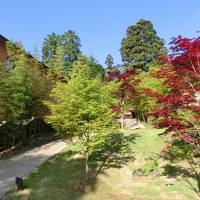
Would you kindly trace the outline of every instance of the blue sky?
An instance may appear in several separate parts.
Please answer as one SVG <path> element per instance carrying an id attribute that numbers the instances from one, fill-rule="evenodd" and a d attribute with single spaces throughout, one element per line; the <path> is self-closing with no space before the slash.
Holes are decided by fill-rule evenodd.
<path id="1" fill-rule="evenodd" d="M 74 30 L 80 36 L 82 47 L 82 51 L 87 55 L 92 55 L 103 65 L 107 54 L 111 54 L 113 56 L 115 63 L 121 63 L 121 59 L 119 51 L 121 40 L 124 36 L 127 27 L 135 23 L 142 18 L 151 20 L 159 36 L 163 38 L 168 43 L 173 36 L 181 35 L 189 37 L 194 37 L 198 36 L 197 30 L 200 30 L 200 0 L 115 0 L 32 0 L 20 0 L 16 1 L 12 0 L 1 1 L 0 24 L 0 33 L 10 39 L 17 41 L 21 41 L 27 50 L 31 52 L 36 45 L 40 50 L 44 37 L 51 32 L 59 33 L 59 34 L 70 29 Z"/>

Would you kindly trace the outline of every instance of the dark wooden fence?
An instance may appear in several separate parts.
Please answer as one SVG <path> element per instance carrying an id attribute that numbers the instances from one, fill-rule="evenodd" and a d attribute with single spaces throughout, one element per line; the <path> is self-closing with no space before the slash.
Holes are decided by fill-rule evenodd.
<path id="1" fill-rule="evenodd" d="M 7 149 L 17 144 L 26 144 L 29 139 L 40 137 L 47 137 L 52 136 L 55 132 L 53 128 L 48 124 L 45 123 L 43 119 L 35 119 L 24 125 L 22 124 L 16 124 L 6 123 L 0 126 L 0 151 Z"/>

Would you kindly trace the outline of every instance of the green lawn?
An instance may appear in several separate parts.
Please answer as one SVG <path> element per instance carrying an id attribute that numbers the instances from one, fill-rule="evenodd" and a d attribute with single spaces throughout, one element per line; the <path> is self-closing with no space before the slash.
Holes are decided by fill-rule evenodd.
<path id="1" fill-rule="evenodd" d="M 87 185 L 84 185 L 84 160 L 78 155 L 74 146 L 70 146 L 60 153 L 47 161 L 42 165 L 40 167 L 37 172 L 32 173 L 25 181 L 27 187 L 24 191 L 16 193 L 15 189 L 10 191 L 5 200 L 31 199 L 29 200 L 113 200 L 193 200 L 197 199 L 194 193 L 188 186 L 186 182 L 182 179 L 180 175 L 177 177 L 175 172 L 172 176 L 163 174 L 165 165 L 170 163 L 163 161 L 158 158 L 158 152 L 163 148 L 165 137 L 157 135 L 162 131 L 157 129 L 147 128 L 133 131 L 124 131 L 124 137 L 128 143 L 129 146 L 124 146 L 131 156 L 126 158 L 127 153 L 119 152 L 121 155 L 116 155 L 110 158 L 106 165 L 102 168 L 98 176 L 94 176 L 98 170 L 98 165 L 91 159 L 90 166 L 91 179 Z M 149 158 L 154 159 L 159 164 L 155 169 L 155 174 L 150 174 L 145 176 L 133 175 L 133 171 L 143 167 Z"/>
<path id="2" fill-rule="evenodd" d="M 163 136 L 159 136 L 157 135 L 163 131 L 161 130 L 149 128 L 145 129 L 138 129 L 133 131 L 136 136 L 135 144 L 133 143 L 134 152 L 138 155 L 136 156 L 147 157 L 154 157 L 163 147 L 165 138 Z"/>

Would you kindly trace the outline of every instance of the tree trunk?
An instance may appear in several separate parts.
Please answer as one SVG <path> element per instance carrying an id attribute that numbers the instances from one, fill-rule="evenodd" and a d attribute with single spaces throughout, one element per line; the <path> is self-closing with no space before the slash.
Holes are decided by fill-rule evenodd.
<path id="1" fill-rule="evenodd" d="M 139 113 L 137 111 L 135 112 L 137 124 L 139 124 L 140 120 L 139 119 Z"/>
<path id="2" fill-rule="evenodd" d="M 88 146 L 90 139 L 89 135 L 90 137 L 90 128 L 89 130 L 89 134 L 87 133 L 86 132 L 85 137 L 86 141 L 84 142 L 86 142 L 84 146 L 85 161 L 85 182 L 88 182 L 89 176 L 89 167 L 88 163 L 89 157 L 89 147 Z"/>
<path id="3" fill-rule="evenodd" d="M 15 137 L 13 135 L 12 140 L 12 148 L 14 146 L 15 142 Z"/>
<path id="4" fill-rule="evenodd" d="M 144 112 L 141 112 L 142 118 L 142 120 L 145 124 L 146 122 L 146 118 L 145 120 Z"/>
<path id="5" fill-rule="evenodd" d="M 89 172 L 88 159 L 88 150 L 86 146 L 85 150 L 86 148 L 85 153 L 85 178 L 86 182 L 87 182 L 89 178 L 88 174 Z"/>
<path id="6" fill-rule="evenodd" d="M 123 131 L 124 127 L 124 115 L 122 113 L 121 118 L 121 128 Z"/>
<path id="7" fill-rule="evenodd" d="M 123 131 L 124 127 L 124 114 L 123 109 L 124 103 L 124 99 L 122 99 L 121 104 L 121 128 Z"/>

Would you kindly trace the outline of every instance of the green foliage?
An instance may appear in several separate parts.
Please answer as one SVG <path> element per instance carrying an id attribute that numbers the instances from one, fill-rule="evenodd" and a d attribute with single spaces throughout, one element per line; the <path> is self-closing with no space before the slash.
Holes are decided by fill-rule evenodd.
<path id="1" fill-rule="evenodd" d="M 178 174 L 184 177 L 186 176 L 191 177 L 192 180 L 186 180 L 187 183 L 190 188 L 194 192 L 199 196 L 200 196 L 200 160 L 199 147 L 195 148 L 194 149 L 194 144 L 185 142 L 179 138 L 175 138 L 167 148 L 165 158 L 175 163 L 176 163 L 176 165 L 168 165 L 164 166 L 165 172 L 167 174 L 172 175 L 170 176 L 175 176 Z M 188 167 L 183 167 L 177 164 L 177 160 L 178 161 L 186 161 L 188 165 Z M 193 181 L 194 182 L 196 183 L 194 185 Z"/>
<path id="2" fill-rule="evenodd" d="M 112 119 L 114 115 L 110 106 L 114 99 L 108 95 L 117 87 L 113 83 L 106 85 L 98 78 L 93 79 L 90 75 L 90 70 L 88 66 L 84 65 L 80 62 L 75 63 L 71 78 L 67 83 L 58 83 L 56 87 L 51 94 L 53 101 L 48 101 L 47 104 L 51 112 L 51 116 L 47 116 L 47 122 L 52 123 L 53 127 L 61 134 L 68 135 L 74 134 L 75 135 L 82 136 L 92 131 L 96 131 L 100 128 L 105 128 L 113 124 Z"/>
<path id="3" fill-rule="evenodd" d="M 158 167 L 158 163 L 156 159 L 155 158 L 151 158 L 151 157 L 147 159 L 146 158 L 146 163 L 138 169 L 136 170 L 140 172 L 141 172 L 145 175 L 149 175 L 148 174 L 155 171 Z"/>
<path id="4" fill-rule="evenodd" d="M 51 82 L 47 76 L 44 70 L 43 65 L 30 55 L 25 53 L 24 49 L 19 45 L 15 43 L 9 42 L 7 45 L 8 58 L 7 62 L 0 66 L 0 123 L 3 121 L 7 123 L 1 128 L 0 143 L 0 148 L 7 148 L 15 144 L 23 141 L 26 137 L 26 130 L 22 127 L 32 119 L 37 118 L 43 118 L 48 108 L 44 105 L 43 101 L 48 98 L 49 92 L 51 90 L 52 86 Z"/>
<path id="5" fill-rule="evenodd" d="M 113 58 L 109 53 L 106 58 L 105 63 L 107 66 L 108 71 L 109 70 L 112 69 L 113 63 L 114 65 Z"/>
<path id="6" fill-rule="evenodd" d="M 99 64 L 98 63 L 94 57 L 90 56 L 89 58 L 82 54 L 81 53 L 78 57 L 78 63 L 79 63 L 85 66 L 86 64 L 89 67 L 90 75 L 91 78 L 95 78 L 97 77 L 102 78 L 102 80 L 104 79 L 105 75 L 105 71 L 103 67 Z"/>
<path id="7" fill-rule="evenodd" d="M 42 117 L 46 111 L 46 106 L 44 106 L 43 101 L 44 99 L 48 98 L 49 93 L 51 89 L 52 85 L 49 79 L 46 75 L 44 71 L 43 67 L 36 59 L 32 57 L 28 54 L 26 54 L 22 47 L 15 43 L 9 42 L 7 45 L 8 55 L 9 59 L 4 66 L 4 71 L 6 71 L 6 79 L 4 79 L 4 84 L 2 92 L 6 101 L 6 105 L 2 105 L 6 108 L 6 113 L 11 113 L 9 119 L 4 117 L 4 120 L 9 121 L 15 121 L 18 119 L 24 120 L 29 119 L 33 117 Z"/>
<path id="8" fill-rule="evenodd" d="M 54 80 L 57 81 L 62 80 L 68 73 L 69 75 L 69 71 L 67 72 L 65 71 L 64 66 L 65 66 L 64 61 L 63 59 L 64 55 L 63 49 L 59 48 L 57 48 L 56 51 L 55 56 L 54 54 L 49 62 L 49 65 L 50 67 L 48 72 L 50 77 Z"/>
<path id="9" fill-rule="evenodd" d="M 195 152 L 192 144 L 187 143 L 179 139 L 175 139 L 172 143 L 167 156 L 169 156 L 171 160 L 177 159 L 181 159 L 183 160 L 185 159 L 190 160 L 194 158 L 196 153 Z"/>
<path id="10" fill-rule="evenodd" d="M 56 53 L 56 49 L 59 47 L 59 42 L 60 44 L 59 39 L 60 41 L 59 35 L 55 34 L 56 33 L 52 33 L 48 35 L 47 36 L 44 40 L 42 50 L 42 59 L 45 64 L 48 64 L 49 62 L 55 54 Z"/>
<path id="11" fill-rule="evenodd" d="M 44 40 L 42 51 L 43 55 L 42 56 L 43 62 L 50 68 L 55 68 L 55 60 L 58 56 L 59 58 L 59 63 L 61 63 L 61 57 L 62 59 L 62 68 L 64 67 L 65 74 L 69 75 L 68 74 L 72 67 L 73 62 L 77 60 L 80 53 L 81 53 L 80 49 L 81 43 L 80 45 L 80 40 L 79 38 L 74 31 L 69 30 L 68 32 L 67 32 L 62 33 L 64 34 L 58 35 L 54 33 L 47 35 L 47 36 Z"/>
<path id="12" fill-rule="evenodd" d="M 43 101 L 49 98 L 49 94 L 54 85 L 51 79 L 46 73 L 47 72 L 42 70 L 43 66 L 40 65 L 36 59 L 32 58 L 33 59 L 28 59 L 28 70 L 29 82 L 25 83 L 29 85 L 29 93 L 32 100 L 31 104 L 29 108 L 27 108 L 30 114 L 28 115 L 35 118 L 44 118 L 44 116 L 48 111 L 46 106 Z"/>
<path id="13" fill-rule="evenodd" d="M 2 106 L 6 103 L 5 100 L 5 96 L 4 91 L 7 77 L 6 68 L 5 70 L 5 65 L 4 65 L 0 63 L 0 121 L 4 121 L 4 119 L 6 111 L 4 106 Z"/>
<path id="14" fill-rule="evenodd" d="M 123 62 L 124 62 L 127 67 L 135 67 L 140 69 L 144 71 L 148 71 L 147 65 L 155 58 L 160 55 L 162 55 L 166 53 L 166 49 L 165 49 L 163 40 L 158 37 L 152 23 L 151 22 L 147 20 L 141 19 L 134 25 L 128 27 L 125 38 L 124 37 L 121 43 L 121 49 L 120 49 Z"/>
<path id="15" fill-rule="evenodd" d="M 66 66 L 70 66 L 73 62 L 77 60 L 78 56 L 81 52 L 80 49 L 81 45 L 80 43 L 80 39 L 77 34 L 73 31 L 69 30 L 69 31 L 63 33 L 60 37 L 60 44 L 64 51 L 64 57 L 66 64 Z"/>
<path id="16" fill-rule="evenodd" d="M 105 70 L 102 65 L 101 65 L 96 61 L 94 57 L 90 56 L 87 62 L 89 67 L 90 67 L 91 75 L 94 79 L 96 77 L 98 76 L 102 78 L 103 80 L 105 76 Z"/>
<path id="17" fill-rule="evenodd" d="M 27 108 L 31 103 L 31 99 L 29 91 L 29 85 L 27 85 L 30 79 L 29 80 L 28 72 L 26 67 L 27 63 L 27 59 L 25 58 L 24 54 L 20 54 L 17 59 L 14 63 L 14 69 L 8 74 L 7 75 L 6 79 L 1 80 L 0 99 L 0 107 L 2 119 L 6 121 L 13 122 L 18 122 L 23 119 L 27 118 Z"/>
<path id="18" fill-rule="evenodd" d="M 113 95 L 117 88 L 117 84 L 113 83 L 105 84 L 99 77 L 93 78 L 91 75 L 91 69 L 86 63 L 85 65 L 85 60 L 81 60 L 74 63 L 73 69 L 70 80 L 66 83 L 58 82 L 56 86 L 51 93 L 51 101 L 46 102 L 51 114 L 46 117 L 46 121 L 52 125 L 58 133 L 64 136 L 65 138 L 70 137 L 77 137 L 80 141 L 83 146 L 83 151 L 85 156 L 86 162 L 86 169 L 87 167 L 87 160 L 91 149 L 90 148 L 92 142 L 96 141 L 97 135 L 102 133 L 105 134 L 107 133 L 114 127 L 113 118 L 115 114 L 112 110 L 111 105 L 117 101 Z M 87 168 L 86 171 L 87 174 Z"/>
<path id="19" fill-rule="evenodd" d="M 159 79 L 154 75 L 160 66 L 158 64 L 152 63 L 149 66 L 149 71 L 147 72 L 142 72 L 137 75 L 137 78 L 139 82 L 135 87 L 136 90 L 138 94 L 138 96 L 133 100 L 132 105 L 132 106 L 137 114 L 142 115 L 146 113 L 155 109 L 157 105 L 156 100 L 155 98 L 148 95 L 145 91 L 147 89 L 149 89 L 155 92 L 162 94 L 166 93 L 168 90 L 168 88 L 163 84 L 164 80 L 160 79 Z"/>

